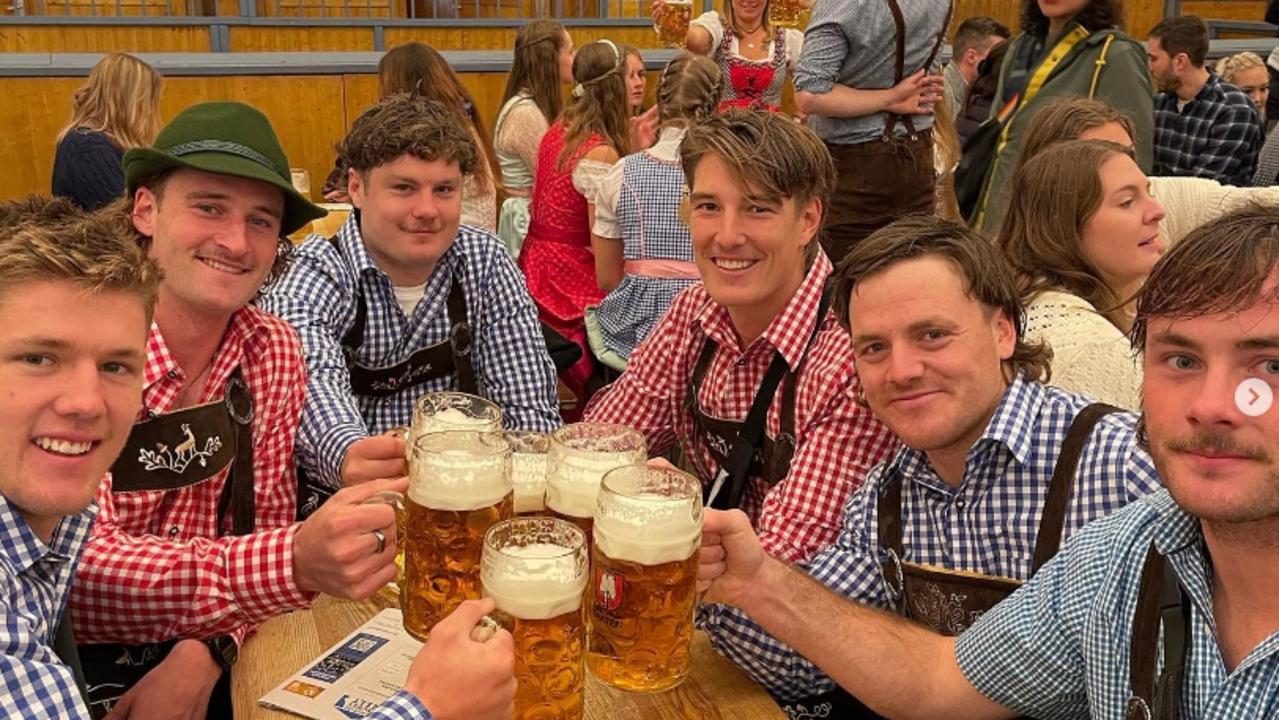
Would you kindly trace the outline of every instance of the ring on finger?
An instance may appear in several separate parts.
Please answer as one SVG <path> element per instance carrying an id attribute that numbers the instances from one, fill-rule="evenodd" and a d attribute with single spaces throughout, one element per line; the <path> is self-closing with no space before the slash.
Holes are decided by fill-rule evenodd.
<path id="1" fill-rule="evenodd" d="M 375 529 L 370 531 L 377 541 L 377 545 L 374 554 L 377 555 L 383 553 L 386 547 L 386 536 L 380 529 Z"/>

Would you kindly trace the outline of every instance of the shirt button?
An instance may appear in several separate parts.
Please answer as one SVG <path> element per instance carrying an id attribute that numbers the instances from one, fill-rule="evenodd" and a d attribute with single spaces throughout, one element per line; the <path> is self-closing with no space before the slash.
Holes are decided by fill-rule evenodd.
<path id="1" fill-rule="evenodd" d="M 961 499 L 957 500 L 955 504 L 958 509 L 963 510 L 966 506 L 965 500 L 961 498 Z"/>
<path id="2" fill-rule="evenodd" d="M 166 374 L 169 379 L 177 379 L 178 375 L 176 370 L 169 370 Z"/>
<path id="3" fill-rule="evenodd" d="M 175 525 L 170 528 L 168 533 L 170 538 L 176 538 L 180 532 L 180 528 Z"/>

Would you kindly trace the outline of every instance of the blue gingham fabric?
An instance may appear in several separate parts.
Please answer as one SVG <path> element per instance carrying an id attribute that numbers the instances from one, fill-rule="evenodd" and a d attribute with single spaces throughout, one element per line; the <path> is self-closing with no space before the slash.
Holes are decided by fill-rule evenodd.
<path id="1" fill-rule="evenodd" d="M 428 392 L 456 389 L 455 375 L 432 380 L 385 399 L 353 396 L 340 341 L 355 320 L 357 283 L 367 305 L 365 336 L 356 358 L 365 365 L 384 366 L 401 362 L 419 348 L 447 340 L 451 325 L 446 303 L 453 276 L 460 276 L 473 335 L 472 358 L 483 394 L 502 409 L 506 428 L 551 431 L 561 423 L 556 392 L 556 378 L 533 303 L 522 277 L 495 234 L 462 225 L 454 242 L 439 260 L 411 317 L 406 316 L 396 299 L 390 278 L 375 264 L 361 237 L 356 213 L 338 231 L 338 248 L 320 236 L 312 236 L 299 248 L 286 275 L 257 302 L 261 307 L 290 323 L 300 335 L 307 366 L 307 399 L 296 447 L 298 459 L 311 477 L 331 487 L 338 487 L 342 460 L 352 442 L 411 422 L 415 399 Z"/>
<path id="2" fill-rule="evenodd" d="M 1227 185 L 1250 186 L 1263 142 L 1263 131 L 1259 115 L 1250 98 L 1234 86 L 1221 81 L 1216 74 L 1210 74 L 1208 81 L 1198 94 L 1179 111 L 1176 92 L 1163 92 L 1154 96 L 1155 111 L 1154 176 L 1193 176 L 1211 179 Z"/>
<path id="3" fill-rule="evenodd" d="M 647 153 L 637 153 L 624 158 L 623 179 L 617 205 L 617 219 L 622 235 L 625 260 L 663 259 L 694 262 L 690 232 L 679 214 L 686 180 L 679 162 L 662 160 Z M 627 274 L 618 286 L 603 299 L 597 312 L 605 346 L 626 358 L 649 334 L 669 308 L 675 296 L 698 280 L 649 277 Z"/>
<path id="4" fill-rule="evenodd" d="M 1167 557 L 1192 603 L 1192 627 L 1180 709 L 1182 719 L 1258 720 L 1279 717 L 1279 633 L 1273 633 L 1256 646 L 1233 671 L 1228 673 L 1218 648 L 1212 611 L 1211 562 L 1205 551 L 1200 523 L 1177 506 L 1167 491 L 1160 491 L 1083 530 L 1023 588 L 984 616 L 958 640 L 956 651 L 959 666 L 971 683 L 986 696 L 1018 712 L 1044 720 L 1089 717 L 1099 720 L 1123 720 L 1131 691 L 1128 680 L 1131 630 L 1145 556 L 1152 540 L 1159 553 Z"/>
<path id="5" fill-rule="evenodd" d="M 0 495 L 0 604 L 0 683 L 4 684 L 0 698 L 0 717 L 39 720 L 87 719 L 89 715 L 77 688 L 72 671 L 57 657 L 52 648 L 53 636 L 65 606 L 75 566 L 98 509 L 93 504 L 80 514 L 66 517 L 57 525 L 49 544 L 42 542 L 4 497 Z"/>
<path id="6" fill-rule="evenodd" d="M 881 566 L 884 556 L 878 540 L 878 497 L 890 481 L 901 478 L 904 561 L 1023 580 L 1030 576 L 1036 537 L 1052 473 L 1071 421 L 1091 400 L 1019 377 L 1010 384 L 986 429 L 968 454 L 963 483 L 953 488 L 939 478 L 922 452 L 904 447 L 892 459 L 876 467 L 846 504 L 843 527 L 837 541 L 816 556 L 805 570 L 818 581 L 849 599 L 884 608 L 890 602 Z M 1118 412 L 1101 419 L 1082 452 L 1064 528 L 1066 536 L 1161 487 L 1151 457 L 1135 443 L 1136 415 Z M 792 649 L 770 636 L 740 611 L 719 605 L 704 607 L 699 616 L 715 648 L 783 700 L 793 700 L 833 689 L 833 681 Z"/>

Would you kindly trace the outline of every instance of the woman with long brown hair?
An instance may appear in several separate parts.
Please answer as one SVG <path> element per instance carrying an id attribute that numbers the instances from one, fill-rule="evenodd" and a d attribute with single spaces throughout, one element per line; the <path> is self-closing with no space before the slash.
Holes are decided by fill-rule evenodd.
<path id="1" fill-rule="evenodd" d="M 607 39 L 580 47 L 574 59 L 572 98 L 562 116 L 547 131 L 540 146 L 532 197 L 529 229 L 518 261 L 544 324 L 581 346 L 583 357 L 560 378 L 577 399 L 579 408 L 585 405 L 586 384 L 593 368 L 584 325 L 585 306 L 598 304 L 604 295 L 597 285 L 591 242 L 595 194 L 600 180 L 620 157 L 632 151 L 630 107 L 625 79 L 626 59 L 619 46 Z"/>
<path id="2" fill-rule="evenodd" d="M 1054 144 L 1021 166 L 1015 174 L 1009 209 L 997 241 L 1017 271 L 1027 315 L 1026 337 L 1045 342 L 1054 350 L 1053 383 L 1066 389 L 1129 409 L 1137 409 L 1142 375 L 1132 356 L 1126 333 L 1131 329 L 1132 301 L 1165 247 L 1158 228 L 1165 211 L 1149 192 L 1147 178 L 1137 165 L 1129 148 L 1109 141 L 1087 140 Z"/>
<path id="3" fill-rule="evenodd" d="M 452 112 L 460 124 L 469 128 L 484 155 L 474 173 L 464 178 L 461 223 L 495 232 L 497 228 L 496 201 L 499 175 L 492 140 L 473 98 L 439 52 L 421 43 L 410 42 L 395 47 L 384 55 L 378 65 L 379 99 L 402 93 L 416 94 L 440 103 Z M 325 184 L 324 195 L 331 201 L 345 201 L 347 176 L 339 157 L 338 166 Z"/>
<path id="4" fill-rule="evenodd" d="M 52 179 L 52 195 L 68 198 L 83 209 L 93 210 L 121 197 L 125 189 L 122 161 L 124 151 L 137 147 L 149 146 L 160 129 L 159 103 L 163 77 L 148 64 L 131 55 L 111 52 L 92 68 L 86 83 L 74 94 L 71 119 L 58 135 Z"/>
<path id="5" fill-rule="evenodd" d="M 539 19 L 522 26 L 516 35 L 512 65 L 494 131 L 494 146 L 507 196 L 499 213 L 498 233 L 512 256 L 517 257 L 528 229 L 529 217 L 529 200 L 537 167 L 537 154 L 542 139 L 550 125 L 559 117 L 562 107 L 562 87 L 572 81 L 573 42 L 563 25 L 554 20 Z"/>

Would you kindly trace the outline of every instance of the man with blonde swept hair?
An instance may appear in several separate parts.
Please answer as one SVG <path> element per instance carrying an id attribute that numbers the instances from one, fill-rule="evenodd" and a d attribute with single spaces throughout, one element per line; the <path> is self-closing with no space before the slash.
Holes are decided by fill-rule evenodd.
<path id="1" fill-rule="evenodd" d="M 147 333 L 156 299 L 160 273 L 121 224 L 82 215 L 67 203 L 34 197 L 0 204 L 0 397 L 0 557 L 0 715 L 7 717 L 87 717 L 72 671 L 52 651 L 53 634 L 65 607 L 73 570 L 99 507 L 90 503 L 97 487 L 127 438 L 141 399 Z"/>
<path id="2" fill-rule="evenodd" d="M 711 493 L 713 507 L 745 509 L 770 554 L 788 563 L 805 561 L 836 536 L 841 507 L 868 470 L 891 451 L 895 440 L 857 401 L 860 391 L 845 333 L 830 312 L 823 290 L 832 268 L 817 242 L 834 182 L 834 169 L 829 155 L 815 134 L 781 115 L 732 110 L 690 127 L 679 149 L 688 190 L 687 215 L 695 261 L 702 282 L 681 293 L 647 339 L 632 354 L 626 372 L 591 403 L 586 420 L 623 423 L 642 431 L 654 456 L 678 445 Z"/>

